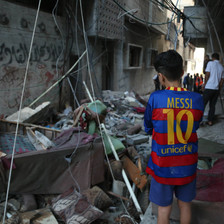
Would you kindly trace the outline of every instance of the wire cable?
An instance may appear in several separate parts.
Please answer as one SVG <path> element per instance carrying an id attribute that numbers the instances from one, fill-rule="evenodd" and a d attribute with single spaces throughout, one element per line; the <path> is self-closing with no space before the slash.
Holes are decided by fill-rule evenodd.
<path id="1" fill-rule="evenodd" d="M 130 16 L 139 21 L 146 24 L 153 25 L 164 25 L 169 23 L 171 22 L 158 23 L 148 22 L 150 21 L 143 20 L 139 18 L 133 14 L 131 13 L 127 10 L 115 0 L 113 0 L 114 3 L 119 6 L 122 10 L 126 12 L 126 14 L 130 15 Z M 157 2 L 159 3 L 165 7 L 166 9 L 165 5 L 161 4 L 163 3 Z"/>
<path id="2" fill-rule="evenodd" d="M 83 12 L 82 7 L 82 0 L 79 1 L 80 5 L 81 17 L 82 20 L 83 32 L 85 43 L 87 55 L 87 62 L 88 66 L 89 66 L 88 51 L 88 47 L 86 39 L 87 38 L 86 36 L 84 20 Z M 108 160 L 109 162 L 109 159 L 107 155 L 106 150 L 105 144 L 103 140 L 103 137 L 101 125 L 99 125 L 100 134 L 102 139 L 102 141 L 104 148 L 106 157 Z M 90 68 L 88 70 L 88 72 L 90 80 L 90 84 L 92 89 L 93 97 L 95 100 L 95 95 L 93 87 L 92 79 L 91 75 Z M 97 117 L 98 124 L 100 124 L 100 121 L 98 113 L 96 113 Z M 109 164 L 108 162 L 113 179 L 114 178 L 112 170 L 110 166 L 110 162 Z M 128 212 L 126 208 L 124 207 L 127 213 L 128 214 L 129 214 Z M 96 101 L 94 101 L 95 102 L 95 106 L 97 109 L 96 105 Z M 131 216 L 129 215 L 130 217 L 131 219 Z"/>
<path id="3" fill-rule="evenodd" d="M 57 0 L 57 1 L 52 11 L 52 15 L 55 23 L 59 31 L 62 38 L 62 47 L 63 45 L 61 52 L 58 57 L 56 63 L 56 73 L 58 77 L 59 75 L 58 68 L 58 64 L 61 57 L 63 53 L 64 49 L 64 43 L 63 38 L 64 40 L 62 32 L 57 22 L 55 15 L 55 11 L 58 5 L 58 1 L 60 0 Z"/>
<path id="4" fill-rule="evenodd" d="M 18 117 L 17 122 L 15 135 L 13 147 L 11 159 L 9 175 L 8 179 L 8 183 L 6 197 L 4 211 L 3 220 L 3 224 L 5 224 L 5 221 L 7 209 L 8 200 L 10 185 L 11 181 L 12 169 L 14 159 L 16 143 L 18 132 L 19 123 L 21 114 L 21 110 L 22 108 L 24 95 L 26 82 L 28 74 L 29 64 L 31 56 L 31 54 L 35 32 L 40 9 L 41 1 L 42 0 L 39 0 L 39 2 L 36 15 L 33 31 L 30 46 L 29 53 L 27 61 L 25 73 L 24 78 L 23 86 L 20 103 Z"/>

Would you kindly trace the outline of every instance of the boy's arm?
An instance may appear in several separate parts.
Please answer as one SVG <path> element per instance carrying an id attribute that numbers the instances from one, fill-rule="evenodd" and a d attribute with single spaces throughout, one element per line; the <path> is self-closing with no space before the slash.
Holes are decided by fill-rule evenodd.
<path id="1" fill-rule="evenodd" d="M 152 135 L 153 128 L 152 119 L 152 108 L 150 102 L 151 102 L 151 98 L 150 96 L 149 102 L 147 104 L 144 116 L 144 120 L 145 132 L 150 135 Z"/>

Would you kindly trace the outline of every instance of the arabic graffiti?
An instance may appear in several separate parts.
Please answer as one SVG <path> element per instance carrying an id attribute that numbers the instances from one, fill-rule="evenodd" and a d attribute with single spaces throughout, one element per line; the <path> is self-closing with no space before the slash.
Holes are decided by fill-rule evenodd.
<path id="1" fill-rule="evenodd" d="M 28 48 L 26 44 L 24 43 L 20 43 L 16 46 L 8 46 L 4 43 L 3 42 L 0 46 L 0 66 L 8 65 L 16 61 L 17 63 L 22 64 L 26 62 L 28 57 Z M 53 44 L 54 43 L 46 44 L 46 42 L 42 45 L 38 45 L 34 43 L 32 49 L 31 55 L 30 62 L 45 62 L 47 61 L 56 62 L 61 53 L 62 49 L 63 48 L 59 45 Z"/>

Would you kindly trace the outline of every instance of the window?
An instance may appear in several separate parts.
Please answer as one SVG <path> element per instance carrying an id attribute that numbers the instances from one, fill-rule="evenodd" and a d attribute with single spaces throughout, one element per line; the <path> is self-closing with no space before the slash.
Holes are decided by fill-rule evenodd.
<path id="1" fill-rule="evenodd" d="M 148 48 L 146 51 L 146 67 L 149 68 L 154 65 L 155 60 L 157 55 L 158 55 L 158 51 L 155 49 Z"/>
<path id="2" fill-rule="evenodd" d="M 127 68 L 141 68 L 142 66 L 143 49 L 142 46 L 137 45 L 133 44 L 128 44 L 127 53 Z"/>

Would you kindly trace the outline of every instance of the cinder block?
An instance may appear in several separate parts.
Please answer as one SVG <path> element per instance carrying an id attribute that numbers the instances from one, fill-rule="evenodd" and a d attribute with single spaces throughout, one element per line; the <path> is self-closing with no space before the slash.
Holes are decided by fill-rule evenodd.
<path id="1" fill-rule="evenodd" d="M 138 134 L 136 135 L 127 135 L 126 137 L 126 141 L 128 145 L 135 145 L 147 142 L 149 139 L 149 137 L 145 135 L 142 135 Z"/>

